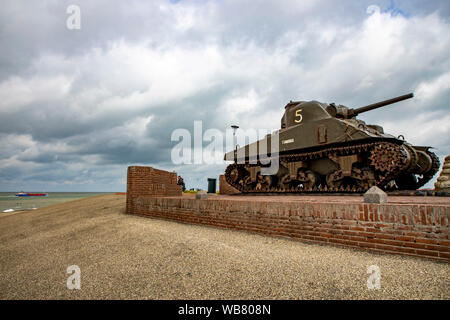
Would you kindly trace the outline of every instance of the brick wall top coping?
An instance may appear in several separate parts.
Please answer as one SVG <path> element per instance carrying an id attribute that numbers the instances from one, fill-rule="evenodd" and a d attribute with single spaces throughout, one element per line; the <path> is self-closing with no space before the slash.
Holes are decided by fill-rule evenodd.
<path id="1" fill-rule="evenodd" d="M 392 196 L 388 198 L 388 203 L 380 204 L 370 204 L 364 203 L 362 196 L 358 197 L 352 196 L 344 196 L 340 197 L 334 196 L 239 196 L 217 195 L 212 195 L 207 199 L 196 199 L 194 194 L 185 195 L 181 196 L 143 196 L 135 195 L 135 197 L 141 197 L 158 198 L 200 201 L 225 201 L 253 203 L 284 203 L 289 204 L 302 203 L 306 204 L 347 205 L 354 205 L 387 206 L 422 206 L 445 207 L 450 208 L 450 198 L 430 197 L 420 197 Z"/>

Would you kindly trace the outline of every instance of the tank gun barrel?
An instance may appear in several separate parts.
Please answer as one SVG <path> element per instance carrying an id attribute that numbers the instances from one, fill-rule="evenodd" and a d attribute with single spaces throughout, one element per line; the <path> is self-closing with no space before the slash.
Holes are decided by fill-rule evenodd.
<path id="1" fill-rule="evenodd" d="M 413 92 L 408 94 L 404 95 L 372 104 L 358 108 L 354 109 L 350 109 L 349 112 L 351 116 L 355 116 L 361 113 L 362 113 L 375 109 L 391 104 L 412 98 L 414 96 Z"/>

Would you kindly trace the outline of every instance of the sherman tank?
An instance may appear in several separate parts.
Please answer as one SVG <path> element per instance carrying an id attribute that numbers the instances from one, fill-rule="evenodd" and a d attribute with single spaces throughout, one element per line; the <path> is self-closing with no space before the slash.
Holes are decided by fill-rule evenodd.
<path id="1" fill-rule="evenodd" d="M 263 139 L 242 147 L 236 146 L 234 150 L 225 154 L 225 160 L 234 161 L 225 170 L 225 181 L 243 193 L 268 192 L 286 193 L 319 192 L 364 192 L 372 186 L 377 186 L 385 190 L 416 190 L 428 182 L 439 170 L 439 159 L 431 150 L 431 146 L 415 146 L 405 141 L 403 136 L 396 137 L 385 132 L 381 126 L 368 124 L 357 118 L 359 114 L 411 98 L 413 98 L 413 92 L 405 95 L 354 109 L 341 105 L 323 103 L 316 101 L 292 101 L 287 104 L 281 120 L 281 128 Z M 266 176 L 262 169 L 269 166 L 267 160 L 278 161 L 278 171 Z M 278 152 L 270 151 L 273 139 L 278 141 Z M 264 149 L 271 152 L 260 152 Z M 261 157 L 261 153 L 265 153 L 265 157 Z"/>

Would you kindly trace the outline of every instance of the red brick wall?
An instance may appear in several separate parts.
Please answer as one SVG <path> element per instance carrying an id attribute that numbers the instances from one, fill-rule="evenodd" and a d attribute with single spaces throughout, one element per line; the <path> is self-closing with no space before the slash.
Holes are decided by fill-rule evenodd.
<path id="1" fill-rule="evenodd" d="M 131 204 L 136 197 L 149 196 L 182 196 L 182 187 L 177 184 L 177 174 L 173 172 L 168 172 L 150 167 L 134 166 L 129 166 L 127 173 L 127 193 L 126 212 L 131 213 Z"/>
<path id="2" fill-rule="evenodd" d="M 219 193 L 222 194 L 237 194 L 241 193 L 241 192 L 229 184 L 226 180 L 224 175 L 220 175 L 219 180 Z"/>
<path id="3" fill-rule="evenodd" d="M 130 213 L 138 214 L 190 223 L 208 225 L 231 229 L 244 230 L 263 234 L 293 238 L 312 243 L 331 244 L 385 253 L 397 253 L 434 259 L 450 261 L 449 219 L 450 213 L 450 205 L 384 204 L 359 204 L 317 203 L 293 201 L 280 203 L 261 200 L 250 200 L 212 199 L 202 200 L 175 198 L 159 198 L 142 196 L 132 199 L 132 209 Z"/>

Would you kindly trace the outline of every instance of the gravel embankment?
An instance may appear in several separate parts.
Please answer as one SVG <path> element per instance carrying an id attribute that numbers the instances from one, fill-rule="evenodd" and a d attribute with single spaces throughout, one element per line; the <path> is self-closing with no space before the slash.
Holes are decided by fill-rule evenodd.
<path id="1" fill-rule="evenodd" d="M 31 211 L 0 215 L 0 299 L 7 299 L 368 299 L 450 299 L 450 264 L 394 255 L 383 255 L 329 246 L 323 246 L 235 231 L 183 224 L 149 218 L 125 215 L 125 195 L 104 195 L 52 206 Z M 69 275 L 65 272 L 70 265 L 78 265 L 81 270 L 81 290 L 67 290 L 66 282 Z M 381 270 L 381 290 L 368 290 L 366 283 L 369 276 L 366 272 L 369 265 L 378 265 Z"/>

